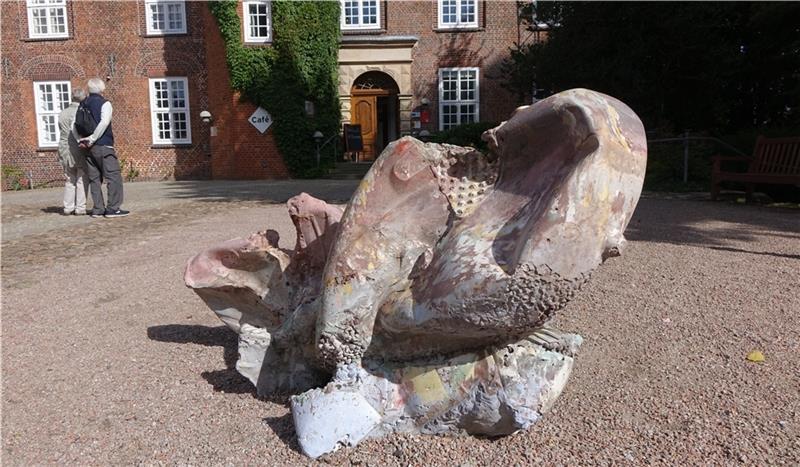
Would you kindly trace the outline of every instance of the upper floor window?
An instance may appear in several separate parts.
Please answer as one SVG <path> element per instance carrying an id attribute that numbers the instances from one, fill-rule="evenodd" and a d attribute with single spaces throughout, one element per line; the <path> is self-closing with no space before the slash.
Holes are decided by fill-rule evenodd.
<path id="1" fill-rule="evenodd" d="M 438 26 L 441 28 L 461 28 L 478 27 L 477 4 L 477 0 L 438 0 Z"/>
<path id="2" fill-rule="evenodd" d="M 187 33 L 186 25 L 185 2 L 182 0 L 145 0 L 146 21 L 147 35 L 155 35 L 178 34 Z"/>
<path id="3" fill-rule="evenodd" d="M 380 27 L 380 8 L 378 0 L 341 0 L 341 29 L 345 30 L 360 29 L 376 29 Z"/>
<path id="4" fill-rule="evenodd" d="M 40 81 L 34 83 L 34 90 L 36 106 L 36 115 L 38 139 L 38 145 L 42 148 L 53 148 L 58 146 L 60 135 L 58 124 L 58 117 L 60 112 L 70 105 L 71 86 L 69 81 Z"/>
<path id="5" fill-rule="evenodd" d="M 262 43 L 271 41 L 271 3 L 267 0 L 262 0 L 258 1 L 244 1 L 244 41 L 248 43 Z"/>
<path id="6" fill-rule="evenodd" d="M 440 129 L 445 130 L 466 123 L 473 123 L 479 121 L 479 68 L 441 68 L 439 72 L 439 111 Z"/>
<path id="7" fill-rule="evenodd" d="M 29 38 L 61 38 L 68 37 L 68 30 L 66 0 L 27 0 L 27 6 Z"/>
<path id="8" fill-rule="evenodd" d="M 167 77 L 165 78 L 153 78 L 149 80 L 150 90 L 152 136 L 153 144 L 191 144 L 191 136 L 188 89 L 188 80 L 184 77 Z"/>

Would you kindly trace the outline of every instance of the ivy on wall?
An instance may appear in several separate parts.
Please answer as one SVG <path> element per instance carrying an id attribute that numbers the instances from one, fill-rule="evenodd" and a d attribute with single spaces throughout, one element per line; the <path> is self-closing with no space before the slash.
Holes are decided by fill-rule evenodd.
<path id="1" fill-rule="evenodd" d="M 232 87 L 241 93 L 243 98 L 266 109 L 273 117 L 272 129 L 277 145 L 292 176 L 302 178 L 318 177 L 332 161 L 329 145 L 323 155 L 322 168 L 316 166 L 316 143 L 311 136 L 319 129 L 327 138 L 339 131 L 341 116 L 337 91 L 340 3 L 331 1 L 298 1 L 280 0 L 272 2 L 273 39 L 272 46 L 244 46 L 242 42 L 241 20 L 237 15 L 237 0 L 221 0 L 208 4 L 223 36 Z M 313 101 L 315 109 L 314 116 L 307 116 L 304 101 Z"/>

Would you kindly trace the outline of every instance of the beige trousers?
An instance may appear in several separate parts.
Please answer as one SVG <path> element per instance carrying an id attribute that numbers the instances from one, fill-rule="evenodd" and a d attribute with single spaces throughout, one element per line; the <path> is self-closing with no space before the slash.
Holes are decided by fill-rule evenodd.
<path id="1" fill-rule="evenodd" d="M 86 172 L 82 167 L 75 167 L 65 167 L 65 177 L 66 181 L 65 185 L 63 205 L 65 214 L 71 214 L 75 212 L 79 214 L 86 214 L 86 200 L 88 188 L 86 181 Z"/>

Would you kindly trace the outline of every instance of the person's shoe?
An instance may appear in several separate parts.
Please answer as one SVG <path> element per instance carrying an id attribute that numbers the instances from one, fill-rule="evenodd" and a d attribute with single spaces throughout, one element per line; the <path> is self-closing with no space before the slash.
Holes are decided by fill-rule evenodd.
<path id="1" fill-rule="evenodd" d="M 130 212 L 125 210 L 117 209 L 118 210 L 111 211 L 107 210 L 105 213 L 105 217 L 108 218 L 112 218 L 128 216 Z"/>
<path id="2" fill-rule="evenodd" d="M 96 218 L 104 217 L 105 213 L 103 212 L 98 213 L 96 212 L 92 212 L 89 217 Z"/>
<path id="3" fill-rule="evenodd" d="M 77 210 L 73 213 L 76 215 L 82 216 L 87 214 L 85 210 Z"/>
<path id="4" fill-rule="evenodd" d="M 73 214 L 75 212 L 73 211 L 64 210 L 63 213 L 63 215 L 68 216 Z"/>

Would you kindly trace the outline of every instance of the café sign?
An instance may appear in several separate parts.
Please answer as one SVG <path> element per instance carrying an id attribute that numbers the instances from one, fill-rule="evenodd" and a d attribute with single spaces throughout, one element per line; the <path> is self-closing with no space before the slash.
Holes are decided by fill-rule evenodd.
<path id="1" fill-rule="evenodd" d="M 257 129 L 263 134 L 271 125 L 273 121 L 271 116 L 266 110 L 259 106 L 254 113 L 249 117 L 249 122 Z"/>

